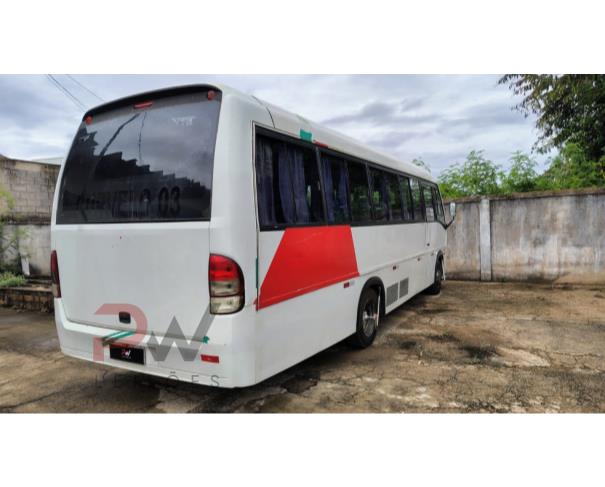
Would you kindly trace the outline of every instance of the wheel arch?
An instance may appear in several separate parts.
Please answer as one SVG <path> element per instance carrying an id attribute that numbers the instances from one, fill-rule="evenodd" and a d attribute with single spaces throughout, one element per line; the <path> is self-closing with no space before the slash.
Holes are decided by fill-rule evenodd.
<path id="1" fill-rule="evenodd" d="M 378 293 L 380 300 L 380 316 L 381 318 L 385 316 L 385 308 L 386 310 L 385 301 L 385 287 L 382 280 L 377 276 L 373 276 L 366 281 L 361 290 L 359 296 L 361 296 L 365 290 L 369 288 L 374 289 Z"/>
<path id="2" fill-rule="evenodd" d="M 439 249 L 436 260 L 436 264 L 440 262 L 441 262 L 442 267 L 443 279 L 445 279 L 445 256 L 443 251 Z"/>

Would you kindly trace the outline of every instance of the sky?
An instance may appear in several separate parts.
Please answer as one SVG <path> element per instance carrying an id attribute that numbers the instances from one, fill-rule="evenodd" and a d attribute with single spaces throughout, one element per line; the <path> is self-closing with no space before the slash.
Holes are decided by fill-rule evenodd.
<path id="1" fill-rule="evenodd" d="M 107 101 L 127 95 L 158 88 L 200 82 L 220 82 L 267 101 L 355 138 L 374 148 L 403 160 L 424 159 L 435 176 L 454 163 L 463 162 L 470 150 L 484 150 L 487 157 L 506 169 L 511 154 L 517 150 L 530 152 L 537 135 L 534 126 L 535 120 L 511 109 L 518 101 L 507 87 L 498 85 L 498 75 L 70 75 L 52 75 L 87 108 L 101 104 L 99 98 Z M 44 75 L 0 75 L 0 154 L 17 159 L 28 159 L 65 156 L 84 111 Z M 546 156 L 534 154 L 543 169 Z"/>

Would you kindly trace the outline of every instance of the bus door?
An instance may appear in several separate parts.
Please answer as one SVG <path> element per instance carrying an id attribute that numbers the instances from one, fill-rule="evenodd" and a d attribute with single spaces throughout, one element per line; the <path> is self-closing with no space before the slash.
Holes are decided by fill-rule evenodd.
<path id="1" fill-rule="evenodd" d="M 432 264 L 436 246 L 435 243 L 435 224 L 436 220 L 435 203 L 432 188 L 425 184 L 421 184 L 425 213 L 425 218 L 426 220 L 425 229 L 426 254 L 430 257 L 427 261 Z M 434 269 L 432 265 L 426 265 L 426 269 L 428 273 L 427 278 L 431 280 L 433 279 Z"/>

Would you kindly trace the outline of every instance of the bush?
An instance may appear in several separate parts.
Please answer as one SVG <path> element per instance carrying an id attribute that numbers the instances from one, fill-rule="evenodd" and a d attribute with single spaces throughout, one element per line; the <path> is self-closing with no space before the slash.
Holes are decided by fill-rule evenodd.
<path id="1" fill-rule="evenodd" d="M 447 199 L 470 196 L 483 195 L 492 195 L 499 194 L 501 191 L 499 184 L 502 174 L 499 166 L 484 157 L 483 151 L 476 151 L 474 150 L 469 153 L 465 162 L 461 164 L 454 164 L 440 174 L 439 181 L 443 197 Z"/>
<path id="2" fill-rule="evenodd" d="M 0 274 L 0 288 L 19 286 L 25 285 L 26 280 L 23 276 L 17 275 L 11 272 L 4 272 Z"/>

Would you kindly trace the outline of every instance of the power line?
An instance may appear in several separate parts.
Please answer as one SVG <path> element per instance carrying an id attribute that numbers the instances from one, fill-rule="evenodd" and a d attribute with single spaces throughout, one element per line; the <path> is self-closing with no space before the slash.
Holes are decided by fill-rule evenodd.
<path id="1" fill-rule="evenodd" d="M 53 75 L 47 74 L 47 79 L 58 89 L 62 92 L 80 109 L 85 111 L 86 109 L 85 105 L 74 95 L 57 80 Z"/>
<path id="2" fill-rule="evenodd" d="M 82 83 L 69 74 L 65 75 L 90 94 L 98 99 L 99 101 L 104 102 L 105 100 L 101 97 L 88 88 Z"/>

